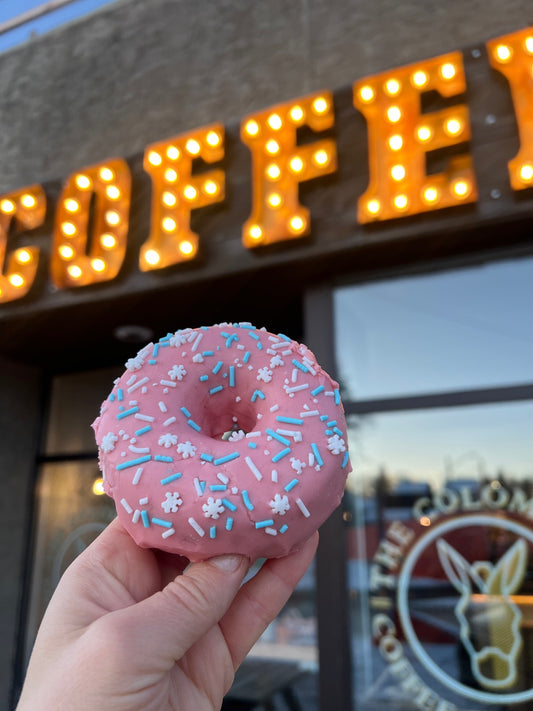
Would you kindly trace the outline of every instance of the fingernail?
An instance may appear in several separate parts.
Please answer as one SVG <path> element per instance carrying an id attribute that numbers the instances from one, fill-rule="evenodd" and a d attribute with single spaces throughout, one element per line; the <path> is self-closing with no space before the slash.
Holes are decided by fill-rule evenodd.
<path id="1" fill-rule="evenodd" d="M 210 563 L 211 563 L 220 570 L 224 572 L 231 573 L 236 571 L 240 565 L 243 559 L 243 556 L 237 555 L 222 555 L 210 559 Z"/>

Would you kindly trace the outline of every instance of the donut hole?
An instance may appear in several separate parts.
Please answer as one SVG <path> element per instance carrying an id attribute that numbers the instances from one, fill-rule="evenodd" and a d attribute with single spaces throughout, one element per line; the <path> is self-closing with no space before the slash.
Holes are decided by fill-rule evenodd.
<path id="1" fill-rule="evenodd" d="M 253 431 L 257 425 L 257 414 L 251 405 L 251 403 L 235 402 L 233 397 L 230 399 L 220 398 L 217 402 L 214 396 L 205 402 L 203 422 L 202 428 L 206 435 L 214 439 L 228 441 L 229 434 L 241 430 L 245 433 Z"/>

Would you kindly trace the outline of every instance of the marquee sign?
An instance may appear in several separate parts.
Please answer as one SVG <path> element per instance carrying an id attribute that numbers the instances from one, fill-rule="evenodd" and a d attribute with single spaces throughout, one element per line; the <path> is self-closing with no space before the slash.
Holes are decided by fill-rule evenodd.
<path id="1" fill-rule="evenodd" d="M 380 223 L 477 202 L 478 196 L 476 173 L 468 145 L 472 132 L 468 106 L 461 98 L 467 88 L 462 53 L 454 52 L 363 78 L 353 84 L 353 105 L 367 120 L 369 185 L 361 196 L 354 195 L 354 221 L 361 225 Z M 338 164 L 336 139 L 319 134 L 335 126 L 335 108 L 332 92 L 322 91 L 277 105 L 245 117 L 241 124 L 241 139 L 251 153 L 252 204 L 249 218 L 240 226 L 243 246 L 248 251 L 309 236 L 313 217 L 300 200 L 300 184 L 337 172 Z M 152 183 L 150 230 L 139 252 L 138 269 L 147 273 L 194 260 L 199 254 L 202 238 L 191 229 L 191 212 L 225 201 L 226 172 L 220 164 L 225 155 L 224 125 L 214 123 L 145 147 L 143 166 Z M 121 157 L 76 170 L 67 180 L 57 200 L 48 271 L 52 283 L 57 290 L 72 289 L 114 280 L 122 267 L 128 247 L 128 225 L 132 195 L 130 167 Z M 508 161 L 509 181 L 513 191 L 533 189 L 533 31 L 528 28 L 487 42 L 489 63 L 509 82 L 520 142 L 519 152 Z M 15 302 L 32 291 L 41 249 L 35 246 L 8 248 L 18 233 L 40 227 L 46 218 L 46 195 L 38 183 L 0 196 L 0 303 Z M 426 166 L 428 154 L 454 148 L 441 172 L 429 173 Z M 431 92 L 456 102 L 434 112 L 422 111 L 423 96 Z M 312 131 L 313 139 L 303 144 L 299 141 L 300 130 Z M 204 172 L 196 172 L 197 163 L 203 164 Z"/>

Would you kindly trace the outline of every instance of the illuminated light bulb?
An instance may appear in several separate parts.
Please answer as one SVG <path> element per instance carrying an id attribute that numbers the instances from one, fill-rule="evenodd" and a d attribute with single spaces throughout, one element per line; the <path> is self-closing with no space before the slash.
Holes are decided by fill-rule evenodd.
<path id="1" fill-rule="evenodd" d="M 169 207 L 173 207 L 176 203 L 177 202 L 177 198 L 175 194 L 167 191 L 163 193 L 162 200 L 165 205 Z"/>
<path id="2" fill-rule="evenodd" d="M 15 251 L 15 259 L 21 264 L 26 264 L 30 262 L 32 258 L 31 253 L 26 249 L 22 248 Z"/>
<path id="3" fill-rule="evenodd" d="M 302 232 L 305 227 L 305 222 L 302 218 L 298 216 L 294 216 L 289 222 L 289 228 L 292 232 L 297 233 Z"/>
<path id="4" fill-rule="evenodd" d="M 3 213 L 8 214 L 12 214 L 15 210 L 15 206 L 14 202 L 8 199 L 3 199 L 0 203 L 0 209 Z"/>
<path id="5" fill-rule="evenodd" d="M 200 144 L 194 139 L 189 139 L 186 144 L 186 150 L 192 155 L 198 155 L 200 151 Z"/>
<path id="6" fill-rule="evenodd" d="M 102 272 L 106 269 L 106 265 L 105 261 L 99 258 L 95 258 L 91 260 L 91 266 L 94 271 L 98 272 Z"/>
<path id="7" fill-rule="evenodd" d="M 36 203 L 36 201 L 35 197 L 29 194 L 24 194 L 21 199 L 21 202 L 23 206 L 27 208 L 31 208 L 35 207 Z"/>
<path id="8" fill-rule="evenodd" d="M 462 122 L 457 119 L 449 119 L 445 124 L 444 128 L 446 133 L 451 136 L 455 136 L 461 132 L 463 128 Z"/>
<path id="9" fill-rule="evenodd" d="M 252 120 L 251 120 L 246 123 L 245 128 L 246 133 L 251 136 L 256 136 L 259 132 L 259 126 L 256 121 Z"/>
<path id="10" fill-rule="evenodd" d="M 425 86 L 428 82 L 429 78 L 426 72 L 419 70 L 414 73 L 412 77 L 412 81 L 415 86 L 420 87 Z"/>
<path id="11" fill-rule="evenodd" d="M 73 213 L 77 212 L 79 210 L 80 206 L 78 201 L 74 199 L 66 199 L 64 202 L 65 208 L 68 212 Z"/>
<path id="12" fill-rule="evenodd" d="M 267 175 L 270 179 L 275 180 L 279 178 L 281 174 L 281 171 L 278 165 L 274 163 L 272 163 L 267 167 L 266 172 Z"/>
<path id="13" fill-rule="evenodd" d="M 68 245 L 61 245 L 58 250 L 61 257 L 65 260 L 71 259 L 74 255 L 74 251 L 72 247 Z"/>
<path id="14" fill-rule="evenodd" d="M 295 158 L 292 158 L 289 164 L 290 169 L 294 172 L 297 173 L 301 172 L 303 170 L 304 164 L 301 158 L 297 157 L 293 157 Z"/>
<path id="15" fill-rule="evenodd" d="M 111 181 L 114 177 L 114 173 L 110 168 L 104 167 L 100 169 L 99 174 L 102 180 L 106 182 L 107 182 Z"/>
<path id="16" fill-rule="evenodd" d="M 76 184 L 80 189 L 85 190 L 91 187 L 91 181 L 89 177 L 85 175 L 81 174 L 77 176 L 75 180 Z"/>
<path id="17" fill-rule="evenodd" d="M 530 164 L 523 164 L 520 169 L 520 177 L 522 181 L 527 182 L 531 181 L 533 178 L 533 166 Z"/>
<path id="18" fill-rule="evenodd" d="M 329 157 L 328 153 L 324 150 L 319 150 L 314 153 L 313 158 L 314 162 L 318 165 L 322 166 L 327 164 L 329 161 Z"/>
<path id="19" fill-rule="evenodd" d="M 159 263 L 160 259 L 160 255 L 156 250 L 150 249 L 152 250 L 147 250 L 144 256 L 145 261 L 149 264 L 153 266 Z"/>
<path id="20" fill-rule="evenodd" d="M 98 495 L 103 495 L 105 492 L 102 478 L 98 478 L 93 482 L 92 489 L 93 494 Z"/>
<path id="21" fill-rule="evenodd" d="M 367 85 L 362 87 L 359 92 L 360 97 L 363 102 L 368 103 L 372 101 L 375 97 L 375 92 L 371 87 Z"/>
<path id="22" fill-rule="evenodd" d="M 214 195 L 218 193 L 219 188 L 218 184 L 214 181 L 210 180 L 207 180 L 203 185 L 203 191 L 209 195 Z"/>
<path id="23" fill-rule="evenodd" d="M 280 206 L 282 202 L 281 196 L 277 193 L 272 193 L 268 196 L 267 200 L 268 204 L 272 207 L 276 208 Z"/>
<path id="24" fill-rule="evenodd" d="M 177 226 L 176 222 L 173 218 L 167 217 L 162 220 L 162 226 L 165 231 L 170 233 L 175 231 Z"/>
<path id="25" fill-rule="evenodd" d="M 302 120 L 304 116 L 304 113 L 302 108 L 298 105 L 295 105 L 290 111 L 290 116 L 293 121 L 298 122 Z"/>
<path id="26" fill-rule="evenodd" d="M 390 96 L 394 96 L 398 94 L 400 90 L 401 86 L 399 81 L 395 79 L 389 79 L 385 85 L 385 90 Z"/>
<path id="27" fill-rule="evenodd" d="M 454 65 L 450 63 L 444 63 L 440 68 L 440 73 L 443 78 L 448 80 L 454 77 L 456 73 L 456 69 Z"/>
<path id="28" fill-rule="evenodd" d="M 533 54 L 533 36 L 528 36 L 525 41 L 524 44 L 525 51 L 530 54 Z"/>
<path id="29" fill-rule="evenodd" d="M 274 130 L 278 130 L 282 127 L 283 123 L 281 117 L 277 114 L 273 114 L 269 116 L 268 121 L 269 126 Z"/>
<path id="30" fill-rule="evenodd" d="M 165 172 L 164 176 L 166 181 L 169 182 L 175 182 L 177 179 L 177 173 L 174 169 L 168 168 Z"/>
<path id="31" fill-rule="evenodd" d="M 512 55 L 512 50 L 509 46 L 501 44 L 496 47 L 495 54 L 497 59 L 501 62 L 507 62 L 511 59 Z"/>
<path id="32" fill-rule="evenodd" d="M 219 134 L 215 131 L 209 131 L 206 137 L 206 142 L 212 147 L 214 147 L 220 144 L 221 139 Z"/>
<path id="33" fill-rule="evenodd" d="M 100 238 L 100 243 L 104 249 L 112 249 L 116 246 L 117 242 L 116 238 L 112 235 L 108 233 L 103 233 Z"/>
<path id="34" fill-rule="evenodd" d="M 72 236 L 76 233 L 76 229 L 75 225 L 71 222 L 63 222 L 61 226 L 61 229 L 64 234 L 68 236 Z"/>
<path id="35" fill-rule="evenodd" d="M 119 188 L 116 186 L 112 185 L 107 187 L 106 192 L 107 195 L 110 199 L 115 200 L 119 198 L 121 193 L 120 192 Z"/>
<path id="36" fill-rule="evenodd" d="M 417 131 L 417 137 L 420 142 L 427 142 L 432 136 L 432 130 L 427 126 L 421 126 Z"/>
<path id="37" fill-rule="evenodd" d="M 272 139 L 267 142 L 266 147 L 267 152 L 271 154 L 275 154 L 280 151 L 278 150 L 280 149 L 279 144 L 274 140 Z"/>
<path id="38" fill-rule="evenodd" d="M 80 267 L 76 265 L 72 265 L 67 268 L 67 270 L 69 274 L 72 278 L 77 279 L 81 277 L 82 273 L 82 271 Z"/>
<path id="39" fill-rule="evenodd" d="M 105 219 L 108 224 L 114 226 L 119 224 L 120 220 L 120 216 L 118 212 L 111 210 L 110 210 L 105 213 Z"/>
<path id="40" fill-rule="evenodd" d="M 160 154 L 158 152 L 154 151 L 150 151 L 148 155 L 148 161 L 151 165 L 156 166 L 160 165 L 162 162 L 162 158 Z"/>
<path id="41" fill-rule="evenodd" d="M 390 137 L 389 142 L 389 146 L 393 151 L 397 151 L 401 149 L 403 145 L 403 140 L 401 136 L 399 135 L 394 135 Z"/>
<path id="42" fill-rule="evenodd" d="M 391 174 L 392 178 L 396 181 L 400 181 L 404 179 L 406 174 L 406 173 L 405 169 L 403 165 L 397 164 L 399 165 L 394 165 L 391 170 Z"/>
<path id="43" fill-rule="evenodd" d="M 424 190 L 423 197 L 424 201 L 430 204 L 436 202 L 439 196 L 439 193 L 437 189 L 433 187 L 429 187 Z"/>
<path id="44" fill-rule="evenodd" d="M 259 240 L 262 238 L 263 234 L 262 229 L 257 225 L 255 225 L 250 228 L 249 233 L 251 238 L 255 240 Z"/>
<path id="45" fill-rule="evenodd" d="M 461 197 L 466 197 L 469 193 L 471 189 L 469 182 L 462 180 L 457 180 L 452 184 L 452 189 L 456 196 Z"/>
<path id="46" fill-rule="evenodd" d="M 378 214 L 381 208 L 381 205 L 379 200 L 375 199 L 372 199 L 368 201 L 366 205 L 366 209 L 370 214 L 374 215 Z"/>
<path id="47" fill-rule="evenodd" d="M 194 251 L 194 247 L 192 243 L 190 241 L 186 240 L 182 240 L 179 244 L 179 249 L 182 254 L 187 255 L 191 255 Z"/>
<path id="48" fill-rule="evenodd" d="M 13 287 L 19 288 L 24 285 L 25 281 L 22 275 L 16 273 L 9 276 L 9 281 Z"/>
<path id="49" fill-rule="evenodd" d="M 402 194 L 398 195 L 394 198 L 394 205 L 397 209 L 401 210 L 405 209 L 408 205 L 408 199 L 406 195 Z"/>
<path id="50" fill-rule="evenodd" d="M 179 149 L 175 146 L 172 145 L 167 147 L 166 152 L 167 157 L 171 160 L 176 160 L 180 157 L 180 153 Z"/>
<path id="51" fill-rule="evenodd" d="M 391 123 L 395 123 L 399 121 L 402 115 L 401 110 L 396 106 L 392 106 L 388 109 L 387 113 L 387 117 L 388 119 Z"/>
<path id="52" fill-rule="evenodd" d="M 183 193 L 186 199 L 191 200 L 195 199 L 197 195 L 197 190 L 191 185 L 187 185 L 184 190 Z"/>
<path id="53" fill-rule="evenodd" d="M 318 114 L 321 114 L 327 111 L 329 105 L 326 99 L 322 97 L 319 97 L 313 102 L 312 107 L 313 111 Z"/>

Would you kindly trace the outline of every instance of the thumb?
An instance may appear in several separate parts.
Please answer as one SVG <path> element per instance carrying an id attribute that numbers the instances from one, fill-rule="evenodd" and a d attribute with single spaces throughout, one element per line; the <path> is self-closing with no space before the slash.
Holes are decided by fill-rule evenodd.
<path id="1" fill-rule="evenodd" d="M 223 617 L 236 595 L 249 566 L 249 559 L 240 555 L 218 556 L 207 561 L 191 564 L 184 573 L 176 577 L 162 590 L 134 605 L 121 611 L 126 619 L 122 620 L 127 631 L 128 644 L 135 645 L 131 649 L 143 649 L 143 656 L 165 672 L 196 642 Z"/>

